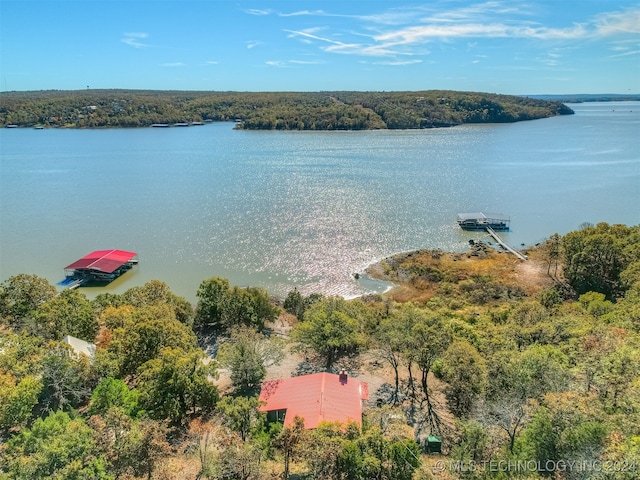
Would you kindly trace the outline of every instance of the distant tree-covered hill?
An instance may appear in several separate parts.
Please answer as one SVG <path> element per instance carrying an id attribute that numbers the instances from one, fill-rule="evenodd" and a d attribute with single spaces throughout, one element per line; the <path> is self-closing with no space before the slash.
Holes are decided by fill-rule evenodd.
<path id="1" fill-rule="evenodd" d="M 627 101 L 640 101 L 640 94 L 556 94 L 552 95 L 530 95 L 531 98 L 569 103 L 598 102 Z"/>
<path id="2" fill-rule="evenodd" d="M 571 109 L 557 101 L 484 93 L 447 91 L 388 92 L 220 92 L 116 90 L 55 91 L 7 92 L 0 93 L 0 125 L 82 128 L 119 127 L 143 127 L 155 124 L 167 124 L 209 121 L 236 121 L 239 129 L 319 130 L 412 129 L 451 126 L 467 123 L 502 123 L 536 119 L 574 113 Z"/>

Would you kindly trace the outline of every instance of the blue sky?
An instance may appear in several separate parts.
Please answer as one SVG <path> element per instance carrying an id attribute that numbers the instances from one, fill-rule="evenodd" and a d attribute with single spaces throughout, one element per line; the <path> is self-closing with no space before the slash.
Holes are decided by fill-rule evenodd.
<path id="1" fill-rule="evenodd" d="M 132 0 L 126 1 L 0 0 L 0 90 L 15 90 L 106 88 L 256 91 L 298 91 L 347 90 L 376 91 L 446 89 L 518 94 L 604 93 L 640 93 L 640 3 L 636 0 L 426 0 L 415 2 L 399 0 L 287 0 L 255 1 L 233 0 Z"/>

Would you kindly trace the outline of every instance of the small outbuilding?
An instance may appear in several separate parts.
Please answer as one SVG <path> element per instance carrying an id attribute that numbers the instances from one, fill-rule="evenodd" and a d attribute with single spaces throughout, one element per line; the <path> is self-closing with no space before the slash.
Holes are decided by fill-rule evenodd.
<path id="1" fill-rule="evenodd" d="M 441 453 L 442 449 L 442 441 L 440 437 L 432 435 L 428 435 L 426 443 L 426 453 Z"/>
<path id="2" fill-rule="evenodd" d="M 263 404 L 258 408 L 263 412 L 267 412 L 268 420 L 273 421 L 282 421 L 285 426 L 292 425 L 296 416 L 303 418 L 306 429 L 315 429 L 319 423 L 326 421 L 343 423 L 354 422 L 361 426 L 364 401 L 368 399 L 368 384 L 349 377 L 344 371 L 339 375 L 326 372 L 264 382 L 259 399 Z"/>

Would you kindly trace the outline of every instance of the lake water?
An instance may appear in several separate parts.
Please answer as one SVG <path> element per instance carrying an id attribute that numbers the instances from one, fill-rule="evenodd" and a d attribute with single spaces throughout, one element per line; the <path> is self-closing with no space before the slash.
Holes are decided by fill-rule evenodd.
<path id="1" fill-rule="evenodd" d="M 140 265 L 106 288 L 83 288 L 88 297 L 106 291 L 117 293 L 156 278 L 168 284 L 173 292 L 195 302 L 199 282 L 213 276 L 227 277 L 233 285 L 258 285 L 282 296 L 296 285 L 301 291 L 352 296 L 384 288 L 384 284 L 352 277 L 371 263 L 396 252 L 422 248 L 464 251 L 470 238 L 481 239 L 485 234 L 462 232 L 455 223 L 456 213 L 479 211 L 509 214 L 512 230 L 503 236 L 513 245 L 538 243 L 556 232 L 563 234 L 586 222 L 640 224 L 640 102 L 571 104 L 577 115 L 503 125 L 477 125 L 428 130 L 343 132 L 238 132 L 228 123 L 182 128 L 110 129 L 106 130 L 0 129 L 0 281 L 19 273 L 37 274 L 56 284 L 64 276 L 63 267 L 93 250 L 114 248 L 139 252 Z"/>

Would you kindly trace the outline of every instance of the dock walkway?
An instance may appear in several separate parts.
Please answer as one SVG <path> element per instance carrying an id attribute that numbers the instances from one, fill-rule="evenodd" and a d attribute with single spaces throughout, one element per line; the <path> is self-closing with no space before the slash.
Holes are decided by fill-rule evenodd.
<path id="1" fill-rule="evenodd" d="M 520 260 L 527 260 L 527 257 L 516 250 L 508 244 L 502 240 L 494 230 L 490 227 L 486 227 L 486 231 L 496 240 L 501 247 L 517 256 Z"/>

